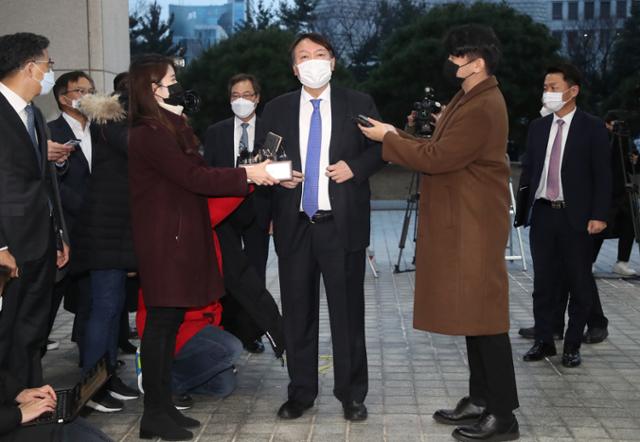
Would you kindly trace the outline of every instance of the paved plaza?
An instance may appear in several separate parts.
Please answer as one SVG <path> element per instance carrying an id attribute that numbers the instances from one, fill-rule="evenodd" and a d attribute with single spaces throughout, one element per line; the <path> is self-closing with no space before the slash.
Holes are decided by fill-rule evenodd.
<path id="1" fill-rule="evenodd" d="M 238 387 L 235 393 L 222 401 L 195 395 L 196 405 L 187 414 L 200 420 L 202 425 L 195 434 L 198 441 L 355 441 L 371 442 L 450 441 L 453 428 L 435 423 L 431 416 L 436 408 L 454 406 L 458 399 L 468 393 L 465 338 L 430 334 L 412 329 L 414 273 L 393 274 L 403 216 L 403 211 L 374 211 L 372 215 L 372 248 L 379 277 L 375 278 L 368 267 L 365 282 L 367 347 L 369 367 L 368 421 L 350 424 L 343 419 L 341 405 L 332 395 L 333 379 L 331 355 L 331 340 L 325 301 L 321 304 L 320 345 L 320 393 L 314 407 L 298 420 L 282 421 L 276 417 L 276 410 L 286 398 L 287 372 L 269 349 L 261 355 L 244 354 L 238 364 Z M 532 281 L 531 262 L 526 249 L 529 272 L 523 272 L 520 261 L 509 264 L 511 303 L 511 335 L 521 408 L 516 412 L 523 441 L 609 441 L 640 440 L 640 281 L 613 279 L 607 273 L 615 261 L 617 243 L 606 241 L 596 266 L 599 287 L 605 311 L 610 321 L 610 336 L 604 343 L 582 347 L 583 365 L 573 369 L 562 367 L 559 355 L 541 362 L 525 363 L 520 359 L 532 343 L 516 335 L 519 327 L 532 325 L 531 291 Z M 73 384 L 79 376 L 75 344 L 70 342 L 72 315 L 60 310 L 52 338 L 60 341 L 60 349 L 48 353 L 44 360 L 46 378 L 57 388 Z M 142 405 L 141 400 L 127 402 L 124 412 L 107 415 L 93 412 L 87 417 L 116 441 L 137 441 Z M 268 287 L 279 302 L 276 255 L 271 252 L 268 270 Z M 134 357 L 122 356 L 126 363 L 120 376 L 129 384 L 135 385 Z M 411 230 L 402 267 L 412 260 L 413 246 Z M 632 255 L 632 266 L 639 269 L 640 261 L 636 245 Z"/>

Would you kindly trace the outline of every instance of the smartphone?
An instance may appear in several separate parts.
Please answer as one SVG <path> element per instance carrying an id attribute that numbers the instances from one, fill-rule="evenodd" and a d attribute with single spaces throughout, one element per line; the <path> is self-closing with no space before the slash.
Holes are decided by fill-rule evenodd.
<path id="1" fill-rule="evenodd" d="M 365 127 L 373 127 L 373 124 L 369 121 L 367 117 L 361 114 L 359 114 L 359 115 L 351 117 L 354 122 Z"/>
<path id="2" fill-rule="evenodd" d="M 63 144 L 66 146 L 70 146 L 74 148 L 75 151 L 80 145 L 81 143 L 81 141 L 77 139 L 71 139 L 65 143 Z"/>

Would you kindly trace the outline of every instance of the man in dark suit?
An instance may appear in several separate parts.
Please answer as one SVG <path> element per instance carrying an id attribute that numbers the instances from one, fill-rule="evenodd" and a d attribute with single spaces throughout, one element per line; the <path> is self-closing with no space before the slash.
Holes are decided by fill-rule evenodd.
<path id="1" fill-rule="evenodd" d="M 342 403 L 345 418 L 353 421 L 366 419 L 367 412 L 364 401 L 368 388 L 367 363 L 364 328 L 364 292 L 365 250 L 369 243 L 370 225 L 370 198 L 369 177 L 383 166 L 380 144 L 366 139 L 351 119 L 353 115 L 364 114 L 378 119 L 378 112 L 371 97 L 355 91 L 331 85 L 330 80 L 335 64 L 334 50 L 328 40 L 319 34 L 303 34 L 296 39 L 291 50 L 293 71 L 303 85 L 302 89 L 277 97 L 267 104 L 263 113 L 263 129 L 283 136 L 286 154 L 293 163 L 294 178 L 274 188 L 273 209 L 274 239 L 279 261 L 279 273 L 289 378 L 288 399 L 277 413 L 283 419 L 299 418 L 313 404 L 318 392 L 318 368 L 319 287 L 322 274 L 328 302 L 332 339 L 335 382 L 334 394 Z"/>
<path id="2" fill-rule="evenodd" d="M 597 290 L 591 269 L 593 249 L 593 236 L 605 228 L 611 201 L 611 173 L 608 135 L 603 121 L 576 108 L 576 99 L 580 91 L 581 75 L 573 65 L 563 64 L 548 69 L 544 80 L 543 111 L 548 115 L 531 123 L 527 141 L 527 150 L 521 177 L 520 188 L 528 187 L 530 216 L 526 224 L 531 226 L 530 239 L 534 270 L 533 306 L 535 325 L 535 343 L 524 356 L 524 361 L 534 361 L 557 354 L 553 339 L 554 327 L 554 313 L 566 281 L 570 295 L 568 328 L 565 335 L 562 364 L 567 367 L 575 367 L 581 364 L 580 348 L 584 330 Z"/>
<path id="3" fill-rule="evenodd" d="M 47 38 L 29 33 L 0 36 L 0 264 L 10 268 L 15 279 L 10 282 L 3 297 L 3 310 L 0 319 L 0 368 L 9 370 L 24 386 L 42 386 L 42 373 L 40 350 L 45 341 L 56 267 L 63 267 L 68 262 L 68 246 L 63 243 L 59 226 L 63 226 L 63 217 L 48 161 L 48 147 L 46 125 L 41 113 L 32 103 L 33 97 L 49 92 L 54 83 L 52 65 L 47 49 L 49 42 Z M 64 146 L 50 142 L 57 149 L 64 151 Z M 67 159 L 65 154 L 57 159 Z"/>
<path id="4" fill-rule="evenodd" d="M 48 124 L 52 141 L 63 144 L 76 139 L 81 143 L 75 146 L 73 154 L 69 156 L 65 171 L 59 175 L 61 201 L 69 238 L 73 248 L 73 228 L 80 211 L 83 205 L 85 194 L 89 186 L 92 154 L 92 147 L 90 127 L 90 122 L 77 108 L 78 100 L 85 95 L 95 92 L 95 86 L 92 79 L 85 73 L 81 71 L 72 71 L 62 75 L 57 79 L 52 91 L 62 115 Z M 61 300 L 69 289 L 70 284 L 74 284 L 79 289 L 88 285 L 77 281 L 68 275 L 59 275 L 54 291 L 50 316 L 48 334 L 51 332 Z M 48 339 L 46 349 L 51 350 L 58 348 L 59 343 Z M 88 297 L 89 293 L 85 293 L 83 297 Z"/>
<path id="5" fill-rule="evenodd" d="M 261 127 L 261 121 L 256 115 L 256 107 L 260 100 L 260 85 L 255 76 L 242 73 L 232 76 L 229 82 L 228 89 L 231 107 L 235 117 L 228 118 L 210 126 L 206 131 L 204 158 L 211 167 L 236 167 L 238 158 L 252 154 L 257 148 L 255 137 Z M 256 188 L 252 194 L 248 196 L 241 206 L 222 223 L 232 225 L 233 229 L 223 229 L 224 232 L 235 232 L 235 238 L 241 245 L 247 256 L 263 282 L 266 280 L 266 268 L 270 238 L 269 231 L 271 219 L 271 189 L 261 186 Z M 223 326 L 241 340 L 245 349 L 253 353 L 260 353 L 265 350 L 260 338 L 263 333 L 242 307 L 231 296 L 225 296 L 221 301 L 223 305 Z"/>

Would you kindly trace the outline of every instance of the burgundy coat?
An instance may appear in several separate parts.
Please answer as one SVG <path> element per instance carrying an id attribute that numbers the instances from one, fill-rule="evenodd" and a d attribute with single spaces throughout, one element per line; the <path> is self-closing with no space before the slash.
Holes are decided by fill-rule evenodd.
<path id="1" fill-rule="evenodd" d="M 131 198 L 133 240 L 138 262 L 144 301 L 147 306 L 195 307 L 209 304 L 224 293 L 223 281 L 218 268 L 212 237 L 207 197 L 216 196 L 244 196 L 248 191 L 246 170 L 227 168 L 209 168 L 199 154 L 185 154 L 178 144 L 175 135 L 160 124 L 150 122 L 131 128 L 129 132 L 129 183 Z M 182 117 L 163 111 L 179 132 L 193 132 Z"/>

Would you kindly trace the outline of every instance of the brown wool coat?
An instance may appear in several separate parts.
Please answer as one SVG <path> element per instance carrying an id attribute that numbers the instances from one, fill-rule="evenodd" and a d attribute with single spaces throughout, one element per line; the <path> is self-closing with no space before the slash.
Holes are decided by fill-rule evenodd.
<path id="1" fill-rule="evenodd" d="M 223 281 L 218 269 L 213 240 L 207 200 L 208 196 L 244 196 L 248 190 L 246 173 L 243 169 L 219 168 L 208 168 L 200 154 L 184 154 L 178 144 L 176 138 L 169 130 L 157 123 L 150 122 L 131 128 L 129 132 L 129 184 L 131 199 L 132 229 L 134 245 L 138 262 L 144 301 L 147 306 L 182 307 L 195 307 L 207 305 L 224 293 Z M 178 132 L 194 133 L 182 118 L 163 110 Z"/>
<path id="2" fill-rule="evenodd" d="M 418 234 L 416 256 L 416 279 L 414 313 L 414 328 L 443 334 L 473 336 L 506 333 L 509 328 L 508 279 L 504 255 L 510 228 L 508 182 L 510 171 L 505 157 L 508 131 L 508 122 L 505 102 L 494 76 L 475 86 L 467 95 L 461 90 L 452 100 L 444 112 L 431 139 L 417 139 L 403 133 L 399 135 L 388 133 L 383 139 L 383 159 L 421 172 Z"/>

